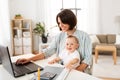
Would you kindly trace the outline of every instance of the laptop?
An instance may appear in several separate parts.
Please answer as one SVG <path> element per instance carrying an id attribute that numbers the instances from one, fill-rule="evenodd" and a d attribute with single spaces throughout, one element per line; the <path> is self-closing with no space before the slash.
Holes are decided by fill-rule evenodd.
<path id="1" fill-rule="evenodd" d="M 34 62 L 30 62 L 26 64 L 22 65 L 17 65 L 14 63 L 12 63 L 10 56 L 8 47 L 2 46 L 0 46 L 0 51 L 2 54 L 2 58 L 1 56 L 2 60 L 2 64 L 5 69 L 11 74 L 15 77 L 19 77 L 25 75 L 25 74 L 29 74 L 37 71 L 38 69 L 39 67 L 41 71 L 42 70 L 44 69 L 42 67 L 38 65 L 33 63 Z"/>
<path id="2" fill-rule="evenodd" d="M 1 55 L 1 51 L 0 54 L 0 64 L 2 64 Z"/>

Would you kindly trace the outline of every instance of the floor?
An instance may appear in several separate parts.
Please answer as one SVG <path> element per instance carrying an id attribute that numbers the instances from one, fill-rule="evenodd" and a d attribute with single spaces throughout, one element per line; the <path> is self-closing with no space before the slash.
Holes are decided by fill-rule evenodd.
<path id="1" fill-rule="evenodd" d="M 120 80 L 120 79 L 108 78 L 100 78 L 103 80 Z"/>
<path id="2" fill-rule="evenodd" d="M 93 76 L 97 76 L 102 79 L 105 80 L 120 80 L 120 56 L 117 56 L 117 63 L 118 64 L 114 65 L 112 57 L 112 55 L 107 55 L 109 56 L 105 55 L 100 55 L 98 59 L 98 63 L 96 65 L 95 60 L 93 63 L 94 68 L 93 72 Z M 93 58 L 94 60 L 94 55 L 93 54 Z"/>

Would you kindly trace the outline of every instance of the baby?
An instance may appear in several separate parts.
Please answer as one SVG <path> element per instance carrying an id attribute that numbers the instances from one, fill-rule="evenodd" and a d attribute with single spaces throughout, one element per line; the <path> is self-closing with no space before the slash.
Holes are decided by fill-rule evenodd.
<path id="1" fill-rule="evenodd" d="M 67 37 L 66 41 L 65 45 L 66 43 L 65 50 L 64 50 L 58 55 L 59 56 L 55 58 L 49 62 L 47 63 L 52 64 L 58 62 L 61 60 L 62 60 L 65 67 L 69 69 L 71 69 L 75 68 L 79 65 L 80 61 L 80 56 L 78 51 L 77 50 L 78 46 L 79 48 L 79 43 L 78 39 L 74 36 L 71 35 Z"/>

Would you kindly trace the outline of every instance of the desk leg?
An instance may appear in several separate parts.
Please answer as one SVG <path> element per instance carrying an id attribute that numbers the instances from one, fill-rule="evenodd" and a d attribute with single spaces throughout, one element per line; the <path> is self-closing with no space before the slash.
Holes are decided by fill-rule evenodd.
<path id="1" fill-rule="evenodd" d="M 113 52 L 114 64 L 115 66 L 116 64 L 117 56 L 116 58 L 117 54 L 116 56 L 116 50 L 113 51 Z"/>
<path id="2" fill-rule="evenodd" d="M 95 63 L 97 63 L 98 55 L 98 51 L 99 50 L 95 49 Z"/>

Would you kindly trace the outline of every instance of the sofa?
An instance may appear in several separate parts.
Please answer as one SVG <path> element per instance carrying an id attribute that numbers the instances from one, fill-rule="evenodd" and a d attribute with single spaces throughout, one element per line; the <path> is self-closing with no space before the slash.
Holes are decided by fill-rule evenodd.
<path id="1" fill-rule="evenodd" d="M 90 36 L 92 44 L 92 51 L 94 55 L 96 45 L 114 45 L 116 47 L 117 51 L 117 56 L 120 56 L 120 35 L 114 34 L 94 34 L 90 35 Z M 102 54 L 106 54 L 108 52 L 103 51 L 105 52 L 101 52 Z"/>

